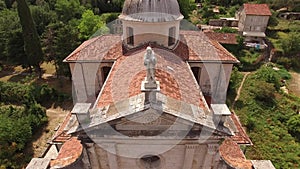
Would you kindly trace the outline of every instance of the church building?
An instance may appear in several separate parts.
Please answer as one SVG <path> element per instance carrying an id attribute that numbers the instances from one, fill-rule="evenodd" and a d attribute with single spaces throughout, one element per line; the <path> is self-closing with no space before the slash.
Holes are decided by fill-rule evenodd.
<path id="1" fill-rule="evenodd" d="M 224 169 L 241 168 L 250 169 L 268 165 L 272 167 L 271 161 L 252 161 L 246 159 L 240 147 L 252 144 L 235 114 L 231 112 L 225 103 L 227 90 L 233 65 L 239 63 L 237 59 L 216 41 L 206 36 L 203 32 L 180 30 L 180 24 L 183 19 L 177 0 L 125 0 L 123 10 L 119 17 L 122 24 L 122 35 L 112 34 L 99 36 L 86 41 L 67 57 L 64 61 L 69 64 L 72 75 L 73 86 L 74 108 L 67 116 L 56 133 L 51 143 L 49 150 L 56 151 L 56 155 L 33 159 L 27 168 L 42 168 L 87 169 Z"/>

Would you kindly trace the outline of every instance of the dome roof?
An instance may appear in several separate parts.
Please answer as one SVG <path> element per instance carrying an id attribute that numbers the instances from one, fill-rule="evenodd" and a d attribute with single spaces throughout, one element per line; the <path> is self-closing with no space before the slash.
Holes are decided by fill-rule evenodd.
<path id="1" fill-rule="evenodd" d="M 134 21 L 147 22 L 163 22 L 179 20 L 183 19 L 183 15 L 180 12 L 179 6 L 177 0 L 125 0 L 122 13 L 119 17 L 121 19 Z"/>

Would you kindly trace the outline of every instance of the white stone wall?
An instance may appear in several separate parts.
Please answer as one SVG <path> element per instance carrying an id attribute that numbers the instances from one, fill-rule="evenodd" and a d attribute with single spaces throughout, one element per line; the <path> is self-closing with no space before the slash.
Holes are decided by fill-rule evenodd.
<path id="1" fill-rule="evenodd" d="M 246 17 L 245 11 L 243 9 L 239 14 L 239 21 L 238 25 L 239 31 L 243 31 L 244 30 L 244 26 Z"/>
<path id="2" fill-rule="evenodd" d="M 244 31 L 248 31 L 261 32 L 265 32 L 266 29 L 268 24 L 269 16 L 259 16 L 251 15 L 247 15 L 245 21 L 244 25 L 245 25 L 243 32 Z"/>
<path id="3" fill-rule="evenodd" d="M 199 82 L 203 94 L 207 94 L 212 96 L 212 103 L 225 103 L 226 99 L 227 90 L 229 82 L 233 64 L 212 63 L 189 63 L 191 67 L 200 67 L 201 69 L 200 77 Z"/>
<path id="4" fill-rule="evenodd" d="M 269 16 L 264 16 L 250 15 L 246 15 L 244 10 L 243 10 L 240 15 L 239 24 L 238 22 L 239 31 L 244 31 L 261 32 L 265 32 L 266 29 L 268 24 L 269 18 Z"/>
<path id="5" fill-rule="evenodd" d="M 112 67 L 113 63 L 89 63 L 85 62 L 83 63 L 69 63 L 72 76 L 73 97 L 75 102 L 87 102 L 87 101 L 91 102 L 96 100 L 96 96 L 95 94 L 100 91 L 102 86 L 103 86 L 104 82 L 102 75 L 102 70 L 101 68 L 105 66 L 110 67 Z"/>
<path id="6" fill-rule="evenodd" d="M 116 152 L 127 150 L 129 154 L 134 151 L 140 151 L 140 158 L 134 158 L 122 156 L 117 156 L 96 145 L 92 143 L 93 146 L 88 146 L 87 153 L 88 151 L 90 164 L 93 169 L 146 169 L 141 160 L 139 159 L 145 155 L 156 155 L 160 157 L 160 169 L 191 169 L 214 168 L 218 168 L 220 160 L 218 150 L 219 144 L 218 146 L 217 140 L 209 141 L 199 144 L 196 139 L 193 143 L 181 143 L 175 146 L 169 150 L 160 154 L 156 154 L 152 151 L 162 146 L 153 144 L 151 145 L 147 145 L 146 149 L 144 144 L 140 146 L 126 143 L 110 143 L 106 144 L 114 147 Z M 122 140 L 118 140 L 117 142 L 122 142 Z M 140 144 L 142 144 L 142 140 Z"/>
<path id="7" fill-rule="evenodd" d="M 168 44 L 169 28 L 174 27 L 176 28 L 175 36 L 175 40 L 179 38 L 179 29 L 180 21 L 166 22 L 149 23 L 143 22 L 138 22 L 122 20 L 123 26 L 123 34 L 122 38 L 124 41 L 126 45 L 127 43 L 126 39 L 128 38 L 127 26 L 133 28 L 134 40 L 134 44 L 133 48 L 141 44 L 146 43 L 150 41 L 153 42 L 157 42 L 157 43 L 165 46 L 166 47 L 174 47 L 172 46 L 168 46 Z"/>

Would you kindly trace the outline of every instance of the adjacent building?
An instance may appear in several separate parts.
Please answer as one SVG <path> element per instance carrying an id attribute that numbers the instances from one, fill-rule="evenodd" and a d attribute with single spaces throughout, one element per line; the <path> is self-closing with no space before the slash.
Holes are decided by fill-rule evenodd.
<path id="1" fill-rule="evenodd" d="M 236 14 L 236 18 L 239 20 L 238 24 L 239 32 L 245 37 L 245 41 L 254 43 L 259 44 L 263 44 L 263 43 L 262 39 L 266 37 L 265 33 L 268 23 L 269 19 L 272 14 L 267 4 L 243 4 L 243 5 Z"/>

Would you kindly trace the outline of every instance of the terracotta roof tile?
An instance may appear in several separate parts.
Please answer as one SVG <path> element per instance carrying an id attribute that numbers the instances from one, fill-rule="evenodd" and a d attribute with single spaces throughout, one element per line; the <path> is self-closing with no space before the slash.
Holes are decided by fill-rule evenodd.
<path id="1" fill-rule="evenodd" d="M 172 52 L 184 60 L 197 61 L 215 61 L 230 62 L 237 63 L 238 61 L 236 58 L 217 42 L 214 40 L 212 40 L 208 37 L 202 32 L 198 31 L 181 31 L 180 39 L 179 43 L 175 49 L 171 50 L 164 48 L 167 51 Z M 121 37 L 120 35 L 104 35 L 89 40 L 85 42 L 81 45 L 64 60 L 67 62 L 84 61 L 88 61 L 99 62 L 102 60 L 115 60 L 123 55 L 129 55 L 132 53 L 127 51 L 122 48 Z M 229 39 L 233 39 L 233 35 L 228 35 Z M 156 45 L 157 48 L 163 48 L 160 47 Z"/>
<path id="2" fill-rule="evenodd" d="M 69 112 L 66 116 L 63 122 L 60 126 L 58 130 L 56 132 L 53 138 L 52 139 L 53 142 L 64 142 L 70 139 L 71 137 L 72 136 L 66 133 L 68 131 L 65 131 L 65 127 L 66 127 L 71 117 L 71 112 Z"/>
<path id="3" fill-rule="evenodd" d="M 212 40 L 208 37 L 202 32 L 198 31 L 181 31 L 182 36 L 181 37 L 181 42 L 183 42 L 178 45 L 184 45 L 178 47 L 188 53 L 183 53 L 183 51 L 182 50 L 180 54 L 181 54 L 183 58 L 189 58 L 186 60 L 193 61 L 208 61 L 225 62 L 238 63 L 239 61 L 229 52 L 221 45 L 217 42 Z M 177 50 L 175 49 L 175 51 L 179 51 Z M 186 48 L 188 49 L 183 49 Z"/>
<path id="4" fill-rule="evenodd" d="M 252 143 L 250 139 L 243 128 L 238 118 L 233 111 L 231 114 L 231 118 L 233 121 L 236 127 L 238 132 L 236 132 L 234 136 L 231 137 L 232 140 L 239 144 L 248 144 L 252 145 Z"/>
<path id="5" fill-rule="evenodd" d="M 198 85 L 192 75 L 186 62 L 182 61 L 182 59 L 174 54 L 165 50 L 157 48 L 153 48 L 157 58 L 156 75 L 156 80 L 160 81 L 161 92 L 167 96 L 187 103 L 196 105 L 203 108 L 205 100 L 201 94 Z M 98 107 L 103 107 L 116 102 L 123 100 L 140 93 L 141 85 L 142 80 L 146 77 L 145 68 L 143 64 L 143 59 L 145 52 L 144 48 L 143 49 L 129 56 L 125 56 L 121 57 L 116 61 L 108 78 L 99 98 Z"/>
<path id="6" fill-rule="evenodd" d="M 108 34 L 110 35 L 102 35 L 86 41 L 82 44 L 63 61 L 69 62 L 76 61 L 98 61 L 110 59 L 114 59 L 118 58 L 120 53 L 122 53 L 121 36 L 119 35 L 114 35 Z"/>
<path id="7" fill-rule="evenodd" d="M 222 44 L 237 44 L 237 40 L 236 38 L 237 34 L 231 33 L 226 33 L 210 32 L 204 32 L 205 35 L 211 40 L 216 41 Z"/>
<path id="8" fill-rule="evenodd" d="M 246 14 L 249 15 L 256 15 L 271 16 L 272 14 L 270 10 L 268 5 L 266 4 L 244 4 L 244 9 Z"/>
<path id="9" fill-rule="evenodd" d="M 49 165 L 53 168 L 57 167 L 62 168 L 72 164 L 73 163 L 81 156 L 83 148 L 81 143 L 80 142 L 76 137 L 73 137 L 71 138 L 63 144 L 56 159 L 51 161 Z"/>
<path id="10" fill-rule="evenodd" d="M 251 161 L 246 159 L 243 153 L 237 143 L 230 139 L 225 139 L 219 148 L 220 155 L 225 162 L 230 166 L 234 168 L 247 169 L 252 169 L 252 165 Z"/>

